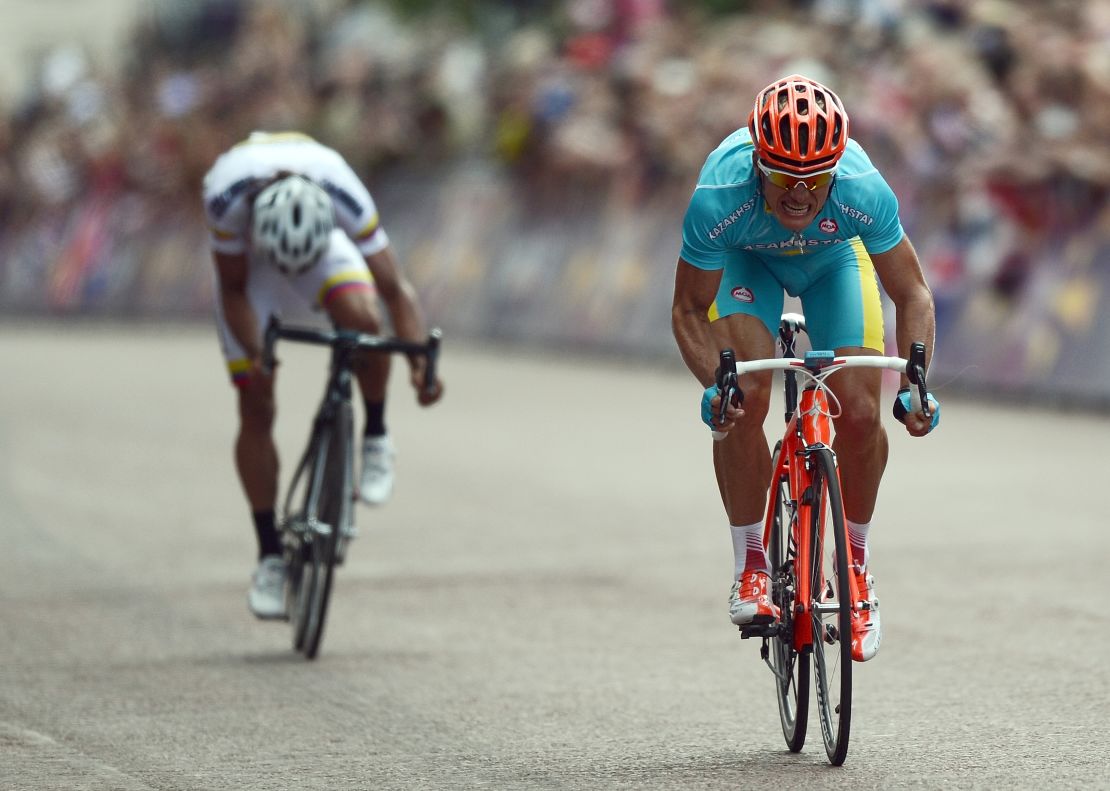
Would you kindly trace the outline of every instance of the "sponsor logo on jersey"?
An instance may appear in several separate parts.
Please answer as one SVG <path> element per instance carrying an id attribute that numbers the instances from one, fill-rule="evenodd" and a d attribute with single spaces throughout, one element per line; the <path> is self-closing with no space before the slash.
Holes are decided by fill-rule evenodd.
<path id="1" fill-rule="evenodd" d="M 870 225 L 873 224 L 874 220 L 871 216 L 865 213 L 860 210 L 846 204 L 840 202 L 839 206 L 841 210 L 845 215 L 866 225 Z"/>
<path id="2" fill-rule="evenodd" d="M 732 297 L 738 301 L 749 304 L 754 302 L 754 294 L 750 288 L 743 286 L 737 286 L 731 290 Z"/>
<path id="3" fill-rule="evenodd" d="M 759 250 L 787 250 L 788 254 L 796 254 L 800 247 L 819 246 L 827 246 L 841 243 L 843 240 L 836 238 L 834 239 L 802 239 L 800 245 L 798 241 L 791 239 L 776 242 L 748 244 L 741 247 L 744 251 Z"/>
<path id="4" fill-rule="evenodd" d="M 819 228 L 822 232 L 830 234 L 838 232 L 838 223 L 833 218 L 824 218 L 819 224 Z"/>
<path id="5" fill-rule="evenodd" d="M 755 205 L 755 198 L 751 198 L 735 210 L 727 217 L 720 222 L 709 232 L 708 237 L 711 240 L 716 239 L 724 230 L 737 221 Z"/>

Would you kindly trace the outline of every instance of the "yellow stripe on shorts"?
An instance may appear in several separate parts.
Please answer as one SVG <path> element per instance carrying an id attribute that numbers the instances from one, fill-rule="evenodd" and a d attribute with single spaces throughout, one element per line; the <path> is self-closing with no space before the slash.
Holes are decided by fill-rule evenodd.
<path id="1" fill-rule="evenodd" d="M 365 270 L 348 270 L 339 273 L 327 279 L 318 291 L 318 304 L 325 307 L 329 300 L 337 294 L 349 288 L 362 288 L 371 287 L 373 282 L 369 272 Z"/>
<path id="2" fill-rule="evenodd" d="M 862 346 L 881 352 L 884 352 L 884 330 L 881 299 L 876 275 L 873 263 L 860 238 L 855 236 L 850 242 L 855 253 L 859 264 L 859 280 L 863 328 Z"/>

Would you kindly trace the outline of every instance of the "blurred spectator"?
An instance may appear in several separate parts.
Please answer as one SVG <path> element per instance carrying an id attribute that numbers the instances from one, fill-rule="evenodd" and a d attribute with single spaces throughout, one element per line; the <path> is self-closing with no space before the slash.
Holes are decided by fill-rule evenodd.
<path id="1" fill-rule="evenodd" d="M 124 69 L 105 74 L 72 46 L 50 52 L 29 95 L 0 118 L 0 239 L 6 253 L 0 266 L 0 298 L 8 305 L 36 305 L 27 272 L 51 269 L 50 256 L 65 253 L 77 291 L 98 250 L 79 218 L 122 224 L 101 234 L 161 252 L 169 242 L 151 233 L 198 234 L 200 218 L 193 196 L 216 154 L 255 129 L 302 128 L 314 133 L 376 179 L 472 159 L 492 164 L 530 212 L 588 212 L 591 202 L 630 219 L 670 195 L 681 204 L 710 146 L 747 120 L 749 96 L 773 78 L 797 70 L 829 83 L 847 102 L 854 135 L 869 148 L 903 200 L 908 226 L 944 289 L 982 284 L 1010 300 L 1020 294 L 1033 262 L 1067 235 L 1090 234 L 1094 250 L 1106 238 L 1110 155 L 1110 5 L 1098 0 L 749 0 L 741 3 L 667 0 L 469 0 L 460 3 L 261 0 L 160 0 L 136 26 Z M 202 303 L 209 292 L 190 271 L 186 307 Z M 136 267 L 166 257 L 138 250 Z M 78 293 L 63 304 L 88 307 L 91 296 Z M 131 226 L 142 216 L 147 234 Z"/>

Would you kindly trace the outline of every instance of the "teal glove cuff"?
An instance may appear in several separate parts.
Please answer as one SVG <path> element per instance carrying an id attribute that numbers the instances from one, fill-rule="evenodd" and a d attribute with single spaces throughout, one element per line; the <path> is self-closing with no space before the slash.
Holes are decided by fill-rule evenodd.
<path id="1" fill-rule="evenodd" d="M 711 404 L 712 399 L 718 395 L 719 391 L 716 385 L 712 385 L 704 390 L 701 402 L 701 420 L 712 430 L 718 430 L 714 423 L 714 411 Z"/>
<path id="2" fill-rule="evenodd" d="M 912 407 L 909 387 L 903 387 L 897 394 L 893 408 L 894 417 L 901 422 L 904 422 L 905 415 L 911 411 Z M 932 418 L 930 428 L 930 432 L 939 425 L 940 417 L 940 404 L 931 392 L 927 392 L 927 398 L 932 406 Z"/>

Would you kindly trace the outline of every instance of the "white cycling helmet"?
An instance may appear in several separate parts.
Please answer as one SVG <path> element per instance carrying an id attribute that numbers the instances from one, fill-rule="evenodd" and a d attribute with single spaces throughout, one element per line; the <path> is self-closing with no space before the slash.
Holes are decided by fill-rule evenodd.
<path id="1" fill-rule="evenodd" d="M 252 242 L 255 250 L 286 276 L 299 275 L 314 266 L 329 245 L 331 232 L 335 226 L 334 207 L 328 194 L 316 184 L 298 175 L 291 175 L 280 179 L 264 189 L 254 200 Z"/>

